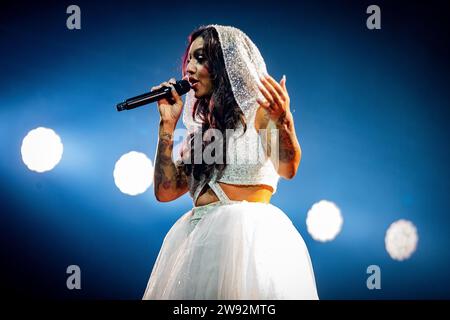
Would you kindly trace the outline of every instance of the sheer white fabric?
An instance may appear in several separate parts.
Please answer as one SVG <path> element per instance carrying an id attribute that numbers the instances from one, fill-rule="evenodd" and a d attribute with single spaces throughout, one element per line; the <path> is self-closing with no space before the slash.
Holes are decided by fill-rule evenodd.
<path id="1" fill-rule="evenodd" d="M 270 204 L 231 201 L 227 203 L 218 202 L 205 206 L 197 207 L 186 213 L 175 223 L 166 236 L 155 264 L 143 298 L 150 299 L 274 299 L 318 299 L 312 264 L 304 241 L 289 218 L 278 208 Z"/>
<path id="2" fill-rule="evenodd" d="M 248 124 L 253 120 L 258 106 L 256 98 L 265 99 L 257 86 L 262 84 L 259 78 L 267 73 L 266 65 L 262 56 L 258 48 L 246 34 L 242 30 L 230 26 L 210 25 L 206 27 L 212 27 L 217 31 L 224 59 L 225 66 L 234 96 L 237 103 L 243 112 Z M 193 90 L 190 90 L 186 97 L 183 113 L 183 122 L 190 133 L 201 127 L 200 123 L 193 120 L 193 108 L 196 100 Z"/>

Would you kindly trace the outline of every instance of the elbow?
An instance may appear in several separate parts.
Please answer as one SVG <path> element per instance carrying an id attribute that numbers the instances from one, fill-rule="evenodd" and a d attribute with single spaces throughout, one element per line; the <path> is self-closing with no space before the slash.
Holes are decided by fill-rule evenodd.
<path id="1" fill-rule="evenodd" d="M 282 172 L 279 173 L 282 177 L 288 180 L 290 180 L 292 179 L 296 176 L 297 172 L 298 166 L 294 165 L 290 165 L 283 169 Z"/>
<path id="2" fill-rule="evenodd" d="M 300 152 L 299 156 L 294 159 L 291 162 L 280 165 L 279 172 L 278 172 L 280 176 L 288 180 L 292 179 L 296 176 L 301 159 L 301 154 Z"/>
<path id="3" fill-rule="evenodd" d="M 158 196 L 156 196 L 157 201 L 160 202 L 168 202 L 172 200 L 164 197 Z"/>
<path id="4" fill-rule="evenodd" d="M 162 198 L 162 195 L 156 192 L 154 194 L 157 201 L 160 202 L 165 202 L 167 201 L 163 201 L 165 200 L 163 196 Z"/>
<path id="5" fill-rule="evenodd" d="M 156 197 L 157 201 L 160 202 L 164 202 L 162 203 L 166 202 L 169 202 L 173 200 L 172 198 L 157 196 Z"/>
<path id="6" fill-rule="evenodd" d="M 297 170 L 292 170 L 286 175 L 286 179 L 290 180 L 294 178 L 296 176 Z"/>
<path id="7" fill-rule="evenodd" d="M 155 190 L 155 197 L 158 202 L 169 202 L 173 200 L 173 197 L 172 197 L 165 192 L 159 192 Z"/>

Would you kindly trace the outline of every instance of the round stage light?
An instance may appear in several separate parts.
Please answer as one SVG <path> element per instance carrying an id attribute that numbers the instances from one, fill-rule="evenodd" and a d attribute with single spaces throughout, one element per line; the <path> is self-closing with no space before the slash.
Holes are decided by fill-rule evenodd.
<path id="1" fill-rule="evenodd" d="M 343 223 L 343 218 L 340 210 L 335 203 L 326 200 L 322 200 L 314 204 L 308 212 L 306 222 L 308 231 L 314 240 L 324 242 L 333 240 L 339 233 L 341 231 Z"/>
<path id="2" fill-rule="evenodd" d="M 63 152 L 63 145 L 59 136 L 52 129 L 41 127 L 29 131 L 22 141 L 21 150 L 22 160 L 29 169 L 40 173 L 52 170 L 61 160 Z"/>
<path id="3" fill-rule="evenodd" d="M 417 230 L 415 226 L 411 221 L 400 219 L 391 224 L 389 228 L 387 229 L 385 239 L 385 244 L 386 250 L 392 259 L 400 261 L 407 259 L 414 253 L 417 247 L 418 237 Z"/>
<path id="4" fill-rule="evenodd" d="M 149 188 L 153 181 L 153 167 L 152 162 L 144 153 L 133 151 L 121 156 L 119 160 L 116 162 L 113 174 L 115 183 L 121 192 L 133 196 L 144 193 Z"/>

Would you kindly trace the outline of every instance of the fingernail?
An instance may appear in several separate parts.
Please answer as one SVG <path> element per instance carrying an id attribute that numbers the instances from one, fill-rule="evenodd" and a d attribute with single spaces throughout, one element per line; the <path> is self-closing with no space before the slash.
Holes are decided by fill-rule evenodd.
<path id="1" fill-rule="evenodd" d="M 282 80 L 286 81 L 286 75 L 283 75 Z"/>

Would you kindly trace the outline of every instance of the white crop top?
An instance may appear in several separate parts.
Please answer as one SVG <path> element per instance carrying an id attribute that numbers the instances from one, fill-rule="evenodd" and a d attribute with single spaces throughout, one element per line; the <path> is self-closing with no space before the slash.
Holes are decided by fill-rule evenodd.
<path id="1" fill-rule="evenodd" d="M 216 194 L 221 201 L 226 196 L 217 182 L 239 185 L 267 185 L 273 188 L 273 193 L 276 192 L 279 176 L 270 157 L 266 153 L 263 144 L 266 143 L 265 134 L 263 130 L 259 135 L 254 126 L 254 121 L 249 121 L 246 132 L 243 134 L 243 127 L 240 122 L 237 129 L 228 131 L 227 136 L 228 141 L 227 150 L 227 164 L 223 172 L 222 176 L 218 178 L 218 172 L 216 168 L 208 182 L 204 177 L 200 180 L 195 179 L 192 173 L 188 178 L 188 182 L 190 194 L 195 204 L 199 195 L 207 183 Z M 273 131 L 272 132 L 271 139 L 272 147 L 274 142 L 278 143 Z"/>

